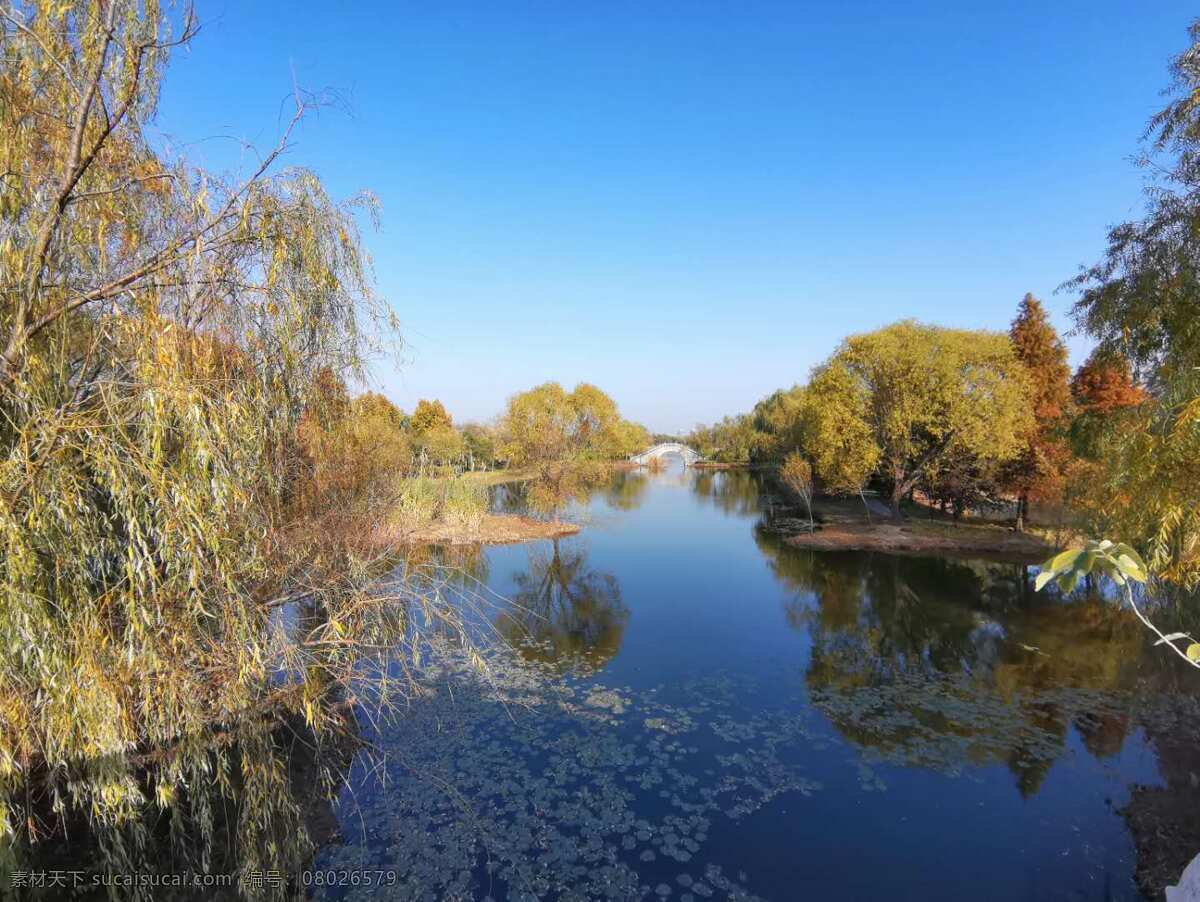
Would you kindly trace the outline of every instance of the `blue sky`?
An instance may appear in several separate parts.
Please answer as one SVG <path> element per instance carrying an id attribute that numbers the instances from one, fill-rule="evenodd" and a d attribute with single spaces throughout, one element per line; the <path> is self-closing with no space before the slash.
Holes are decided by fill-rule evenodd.
<path id="1" fill-rule="evenodd" d="M 157 125 L 199 162 L 220 168 L 239 164 L 234 137 L 271 147 L 293 79 L 310 90 L 335 90 L 348 104 L 306 120 L 287 162 L 314 167 L 337 197 L 370 188 L 383 202 L 383 229 L 365 234 L 381 291 L 400 317 L 405 343 L 402 365 L 378 364 L 378 387 L 409 411 L 421 397 L 440 397 L 457 420 L 491 418 L 510 394 L 546 380 L 593 382 L 612 394 L 626 415 L 667 432 L 747 409 L 769 391 L 798 382 L 847 335 L 909 316 L 954 326 L 1005 328 L 1026 290 L 1041 296 L 1065 331 L 1072 298 L 1054 289 L 1103 251 L 1105 226 L 1138 213 L 1143 174 L 1129 162 L 1149 116 L 1161 106 L 1168 58 L 1185 46 L 1191 9 L 1184 2 L 837 3 L 403 3 L 249 3 L 198 0 L 202 32 L 168 70 Z M 1086 338 L 1072 338 L 1075 363 L 1087 352 Z"/>

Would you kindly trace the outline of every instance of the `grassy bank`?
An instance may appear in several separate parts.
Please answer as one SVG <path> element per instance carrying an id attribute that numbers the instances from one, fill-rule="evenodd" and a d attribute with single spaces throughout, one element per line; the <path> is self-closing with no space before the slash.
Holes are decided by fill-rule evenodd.
<path id="1" fill-rule="evenodd" d="M 393 532 L 381 532 L 380 538 L 385 544 L 396 545 L 428 544 L 451 545 L 490 544 L 512 544 L 541 539 L 554 538 L 577 533 L 582 529 L 578 525 L 557 520 L 546 521 L 520 515 L 487 513 L 470 525 L 434 520 L 419 524 L 403 531 Z"/>
<path id="2" fill-rule="evenodd" d="M 581 527 L 557 519 L 543 520 L 517 514 L 496 513 L 489 511 L 488 488 L 493 485 L 526 480 L 532 477 L 519 471 L 500 470 L 479 472 L 444 478 L 424 477 L 403 479 L 400 483 L 397 501 L 373 532 L 372 545 L 381 550 L 416 544 L 510 544 L 577 533 Z"/>

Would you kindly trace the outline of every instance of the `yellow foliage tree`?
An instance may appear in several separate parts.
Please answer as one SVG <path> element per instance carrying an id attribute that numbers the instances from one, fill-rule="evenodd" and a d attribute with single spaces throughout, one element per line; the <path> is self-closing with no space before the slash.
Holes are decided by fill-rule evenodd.
<path id="1" fill-rule="evenodd" d="M 439 400 L 430 401 L 422 399 L 418 403 L 414 411 L 410 424 L 413 430 L 420 433 L 439 428 L 449 428 L 453 425 L 451 417 Z"/>
<path id="2" fill-rule="evenodd" d="M 860 390 L 848 368 L 828 366 L 816 370 L 804 398 L 804 406 L 801 415 L 805 440 L 804 446 L 810 455 L 816 472 L 825 490 L 837 494 L 859 494 L 880 462 L 881 450 L 873 435 L 869 418 L 868 396 Z"/>
<path id="3" fill-rule="evenodd" d="M 808 516 L 810 531 L 813 527 L 812 503 L 813 485 L 812 467 L 798 452 L 792 452 L 787 455 L 780 469 L 780 477 L 788 487 L 800 497 L 805 504 Z"/>
<path id="4" fill-rule="evenodd" d="M 848 338 L 828 362 L 817 371 L 810 384 L 814 448 L 843 449 L 852 455 L 853 466 L 830 459 L 837 452 L 824 451 L 825 463 L 848 484 L 866 470 L 868 462 L 877 461 L 891 485 L 892 515 L 900 517 L 900 502 L 927 470 L 956 454 L 983 461 L 1007 461 L 1017 453 L 1031 426 L 1028 378 L 1006 334 L 984 331 L 957 330 L 903 321 L 877 331 Z"/>
<path id="5" fill-rule="evenodd" d="M 407 433 L 401 428 L 403 415 L 387 398 L 375 393 L 367 393 L 350 401 L 333 402 L 328 398 L 319 398 L 301 418 L 297 431 L 303 461 L 308 468 L 301 483 L 307 513 L 312 516 L 342 519 L 360 516 L 395 498 L 399 479 L 409 471 L 413 452 Z M 345 389 L 339 384 L 332 393 L 345 397 Z"/>
<path id="6" fill-rule="evenodd" d="M 643 429 L 621 419 L 615 402 L 595 386 L 583 383 L 568 393 L 558 383 L 550 382 L 511 397 L 500 421 L 501 453 L 513 466 L 533 469 L 536 476 L 530 497 L 536 507 L 551 511 L 596 482 L 604 472 L 603 462 L 625 456 L 648 436 Z"/>

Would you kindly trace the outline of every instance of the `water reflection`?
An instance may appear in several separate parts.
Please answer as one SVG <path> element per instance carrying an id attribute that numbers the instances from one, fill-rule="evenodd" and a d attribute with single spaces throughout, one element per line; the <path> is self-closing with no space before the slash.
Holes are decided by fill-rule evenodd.
<path id="1" fill-rule="evenodd" d="M 570 505 L 584 505 L 596 495 L 604 496 L 614 508 L 627 511 L 637 508 L 649 482 L 646 474 L 639 470 L 614 470 L 604 463 L 580 461 L 561 463 L 542 463 L 518 479 L 489 487 L 489 505 L 492 512 L 554 517 Z"/>
<path id="2" fill-rule="evenodd" d="M 495 513 L 524 513 L 528 508 L 526 497 L 526 481 L 518 480 L 494 484 L 488 487 L 489 503 L 490 510 Z"/>
<path id="3" fill-rule="evenodd" d="M 756 473 L 746 470 L 720 470 L 700 468 L 691 472 L 690 487 L 694 496 L 714 506 L 725 513 L 748 516 L 758 513 L 760 509 L 761 481 Z"/>
<path id="4" fill-rule="evenodd" d="M 1065 600 L 1033 594 L 1025 571 L 1017 565 L 881 555 L 821 553 L 792 548 L 761 528 L 755 537 L 777 577 L 793 593 L 783 606 L 786 623 L 811 637 L 811 654 L 805 677 L 813 701 L 843 735 L 881 760 L 957 771 L 967 764 L 1002 763 L 1010 769 L 1023 796 L 1036 793 L 1049 768 L 1065 751 L 1069 727 L 1075 727 L 1085 748 L 1100 759 L 1118 753 L 1131 729 L 1131 690 L 1154 666 L 1142 658 L 1146 640 L 1139 624 L 1119 608 L 1094 598 Z"/>
<path id="5" fill-rule="evenodd" d="M 0 849 L 0 893 L 4 898 L 235 899 L 282 899 L 296 896 L 302 871 L 311 866 L 316 849 L 336 839 L 340 831 L 333 802 L 360 747 L 357 722 L 348 713 L 341 729 L 325 733 L 320 741 L 301 719 L 251 719 L 153 751 L 79 762 L 65 798 L 35 796 L 30 805 L 39 830 L 50 835 L 34 845 L 23 842 Z M 88 816 L 93 795 L 125 798 L 125 815 L 120 823 L 93 823 Z M 119 882 L 136 875 L 137 883 Z"/>
<path id="6" fill-rule="evenodd" d="M 604 497 L 609 506 L 622 511 L 633 511 L 643 503 L 651 479 L 647 473 L 640 470 L 618 470 L 612 476 L 604 490 Z"/>
<path id="7" fill-rule="evenodd" d="M 0 870 L 86 866 L 92 874 L 135 869 L 296 873 L 314 862 L 312 848 L 343 832 L 314 859 L 318 868 L 387 869 L 399 876 L 387 891 L 319 888 L 317 897 L 478 898 L 771 898 L 905 897 L 994 899 L 1087 897 L 1133 898 L 1131 844 L 1116 811 L 1134 778 L 1152 783 L 1157 756 L 1167 788 L 1134 788 L 1124 812 L 1140 851 L 1165 861 L 1142 885 L 1158 893 L 1194 852 L 1200 829 L 1180 833 L 1200 802 L 1191 724 L 1200 722 L 1189 674 L 1154 652 L 1140 627 L 1110 604 L 1034 594 L 1028 572 L 1009 564 L 796 550 L 755 523 L 771 498 L 752 472 L 619 472 L 592 493 L 595 504 L 626 513 L 580 538 L 498 549 L 418 548 L 406 562 L 405 576 L 427 586 L 486 587 L 511 602 L 480 617 L 518 647 L 520 657 L 497 650 L 485 678 L 455 643 L 425 659 L 416 692 L 394 719 L 362 719 L 366 738 L 384 757 L 347 770 L 356 739 L 320 746 L 301 724 L 196 740 L 174 758 L 95 765 L 105 792 L 132 785 L 137 827 L 71 833 L 74 843 L 0 851 Z M 496 508 L 526 513 L 526 489 L 509 486 L 493 493 Z M 294 631 L 323 629 L 320 610 L 296 608 Z M 251 896 L 295 892 L 246 882 Z M 1166 861 L 1162 837 L 1174 829 L 1181 838 Z M 343 778 L 351 787 L 331 810 L 328 798 Z M 174 797 L 159 809 L 159 785 Z M 1075 758 L 1066 778 L 1054 765 Z"/>
<path id="8" fill-rule="evenodd" d="M 411 581 L 421 587 L 447 582 L 465 587 L 487 582 L 490 571 L 489 562 L 484 546 L 479 544 L 409 546 L 394 578 Z"/>
<path id="9" fill-rule="evenodd" d="M 496 620 L 497 631 L 527 659 L 554 664 L 561 671 L 599 668 L 615 656 L 620 647 L 629 619 L 629 611 L 622 599 L 619 585 L 614 574 L 600 572 L 588 566 L 586 546 L 582 542 L 571 540 L 553 540 L 548 548 L 537 546 L 529 551 L 527 569 L 514 575 L 510 606 Z"/>

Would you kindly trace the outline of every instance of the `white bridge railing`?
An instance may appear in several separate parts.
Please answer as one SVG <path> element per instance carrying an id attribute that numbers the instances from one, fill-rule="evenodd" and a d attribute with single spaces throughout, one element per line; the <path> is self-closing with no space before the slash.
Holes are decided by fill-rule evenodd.
<path id="1" fill-rule="evenodd" d="M 688 466 L 703 459 L 701 455 L 689 446 L 675 442 L 659 444 L 645 451 L 630 458 L 633 463 L 646 464 L 653 460 L 672 454 L 678 455 L 683 459 L 684 465 Z"/>

